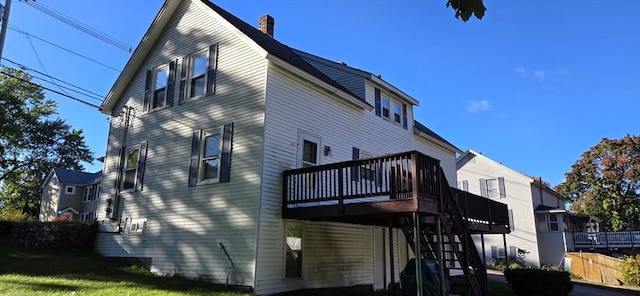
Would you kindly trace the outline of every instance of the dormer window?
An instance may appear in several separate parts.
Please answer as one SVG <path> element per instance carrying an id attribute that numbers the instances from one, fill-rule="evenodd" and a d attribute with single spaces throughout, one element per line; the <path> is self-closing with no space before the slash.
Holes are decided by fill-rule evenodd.
<path id="1" fill-rule="evenodd" d="M 407 104 L 400 101 L 391 99 L 381 94 L 381 90 L 375 87 L 375 113 L 376 115 L 394 123 L 399 124 L 405 129 L 408 129 L 408 123 Z"/>

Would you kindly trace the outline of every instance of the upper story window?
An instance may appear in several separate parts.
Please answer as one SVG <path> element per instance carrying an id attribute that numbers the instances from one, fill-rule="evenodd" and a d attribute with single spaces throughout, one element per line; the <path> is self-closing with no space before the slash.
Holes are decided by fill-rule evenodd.
<path id="1" fill-rule="evenodd" d="M 173 103 L 173 95 L 175 75 L 176 61 L 172 61 L 167 65 L 159 66 L 147 71 L 145 86 L 145 93 L 143 105 L 143 111 L 146 112 L 152 110 L 171 107 Z"/>
<path id="2" fill-rule="evenodd" d="M 187 101 L 188 99 L 212 95 L 215 93 L 215 88 L 217 61 L 217 44 L 215 44 L 210 46 L 207 50 L 202 51 L 183 57 L 180 81 L 179 103 L 181 104 Z"/>
<path id="3" fill-rule="evenodd" d="M 491 198 L 506 198 L 505 183 L 503 176 L 498 178 L 490 179 L 480 179 L 480 186 L 481 196 Z"/>
<path id="4" fill-rule="evenodd" d="M 93 189 L 91 185 L 87 187 L 84 190 L 83 202 L 89 202 L 93 200 Z"/>
<path id="5" fill-rule="evenodd" d="M 200 183 L 222 183 L 230 181 L 230 163 L 231 149 L 232 123 L 228 123 L 218 130 L 206 131 L 198 130 L 193 133 L 192 141 L 191 160 L 190 164 L 188 186 L 193 187 Z"/>
<path id="6" fill-rule="evenodd" d="M 65 185 L 65 194 L 69 194 L 71 195 L 75 194 L 75 189 L 76 187 L 71 185 L 67 185 L 66 187 Z"/>
<path id="7" fill-rule="evenodd" d="M 168 66 L 163 66 L 154 70 L 153 96 L 152 105 L 153 109 L 165 106 L 167 96 L 166 92 L 167 88 L 168 72 Z"/>
<path id="8" fill-rule="evenodd" d="M 394 123 L 401 124 L 404 129 L 408 129 L 408 125 L 407 104 L 397 101 L 391 99 L 381 95 L 381 89 L 375 88 L 375 111 L 376 115 L 390 121 Z"/>
<path id="9" fill-rule="evenodd" d="M 203 96 L 205 93 L 205 84 L 207 65 L 207 57 L 206 53 L 200 53 L 191 57 L 190 83 L 190 97 Z"/>

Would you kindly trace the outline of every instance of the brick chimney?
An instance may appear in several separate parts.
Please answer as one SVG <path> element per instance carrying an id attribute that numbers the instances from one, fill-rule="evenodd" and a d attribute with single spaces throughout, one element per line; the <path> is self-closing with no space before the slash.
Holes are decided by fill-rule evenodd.
<path id="1" fill-rule="evenodd" d="M 259 30 L 265 34 L 269 35 L 271 37 L 275 36 L 274 35 L 274 22 L 275 24 L 274 18 L 267 14 L 265 14 L 259 18 Z"/>

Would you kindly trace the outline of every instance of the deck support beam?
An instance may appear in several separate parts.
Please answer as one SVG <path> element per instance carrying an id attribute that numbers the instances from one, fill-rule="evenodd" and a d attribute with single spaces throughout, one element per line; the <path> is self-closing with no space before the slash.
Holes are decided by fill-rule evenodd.
<path id="1" fill-rule="evenodd" d="M 423 281 L 422 273 L 421 242 L 420 238 L 421 234 L 420 225 L 421 224 L 420 213 L 416 211 L 417 212 L 413 212 L 414 232 L 415 268 L 416 268 L 416 278 L 417 292 L 416 296 L 423 296 L 423 286 L 422 279 Z"/>
<path id="2" fill-rule="evenodd" d="M 444 263 L 444 250 L 441 220 L 441 218 L 439 215 L 436 219 L 436 231 L 437 241 L 436 248 L 438 265 L 439 269 L 440 279 L 439 278 L 440 284 L 440 295 L 445 296 L 445 286 Z M 452 246 L 456 242 L 451 242 Z"/>
<path id="3" fill-rule="evenodd" d="M 395 276 L 394 263 L 393 232 L 393 220 L 389 219 L 388 231 L 389 243 L 389 251 L 390 257 L 389 255 L 390 277 L 390 284 L 391 296 L 395 296 Z"/>

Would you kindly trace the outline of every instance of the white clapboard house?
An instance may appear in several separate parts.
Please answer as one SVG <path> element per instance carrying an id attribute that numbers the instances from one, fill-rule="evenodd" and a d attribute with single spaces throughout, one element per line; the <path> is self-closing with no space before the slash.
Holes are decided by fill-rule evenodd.
<path id="1" fill-rule="evenodd" d="M 103 103 L 100 111 L 111 116 L 103 182 L 96 249 L 103 256 L 144 258 L 154 273 L 182 275 L 223 284 L 251 287 L 257 296 L 306 288 L 365 286 L 382 290 L 399 281 L 399 273 L 416 248 L 423 258 L 439 258 L 446 270 L 457 267 L 467 273 L 474 291 L 481 293 L 486 290 L 485 270 L 471 240 L 467 219 L 456 205 L 456 154 L 462 151 L 413 119 L 418 101 L 374 74 L 290 48 L 273 37 L 273 18 L 267 15 L 260 18 L 258 30 L 207 0 L 166 0 Z M 505 205 L 494 203 L 492 220 L 478 220 L 474 227 L 498 233 L 509 232 Z"/>

